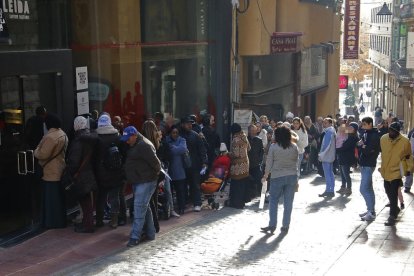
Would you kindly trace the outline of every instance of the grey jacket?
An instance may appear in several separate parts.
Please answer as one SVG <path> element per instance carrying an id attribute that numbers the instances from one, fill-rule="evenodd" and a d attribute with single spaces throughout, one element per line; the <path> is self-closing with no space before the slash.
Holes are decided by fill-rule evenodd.
<path id="1" fill-rule="evenodd" d="M 156 181 L 160 172 L 161 167 L 161 163 L 156 154 L 156 151 L 152 143 L 146 138 L 139 133 L 138 134 L 138 138 L 136 143 L 128 150 L 126 159 L 125 164 L 125 172 L 128 183 L 135 184 L 145 183 L 149 182 Z"/>

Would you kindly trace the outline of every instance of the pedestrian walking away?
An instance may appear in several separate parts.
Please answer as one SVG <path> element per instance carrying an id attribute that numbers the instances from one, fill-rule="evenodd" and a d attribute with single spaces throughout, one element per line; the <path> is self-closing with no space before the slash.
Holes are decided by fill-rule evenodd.
<path id="1" fill-rule="evenodd" d="M 275 130 L 274 134 L 276 143 L 273 143 L 270 147 L 266 162 L 266 169 L 262 181 L 265 182 L 270 174 L 270 189 L 269 212 L 269 222 L 268 226 L 261 228 L 263 232 L 268 232 L 272 233 L 276 230 L 279 197 L 283 196 L 283 202 L 284 210 L 281 231 L 286 233 L 289 229 L 291 217 L 293 201 L 298 177 L 297 172 L 297 163 L 299 152 L 298 148 L 295 143 L 291 143 L 291 133 L 289 129 L 285 127 L 280 127 Z"/>

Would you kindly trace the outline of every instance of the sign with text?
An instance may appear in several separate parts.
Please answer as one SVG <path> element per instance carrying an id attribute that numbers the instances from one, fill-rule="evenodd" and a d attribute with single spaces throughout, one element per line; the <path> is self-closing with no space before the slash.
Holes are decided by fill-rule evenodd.
<path id="1" fill-rule="evenodd" d="M 77 93 L 77 103 L 78 115 L 86 114 L 89 113 L 89 98 L 88 91 L 84 91 L 86 92 L 81 92 Z"/>
<path id="2" fill-rule="evenodd" d="M 86 66 L 84 67 L 76 67 L 76 89 L 77 91 L 81 90 L 88 89 L 88 75 L 87 68 Z"/>
<path id="3" fill-rule="evenodd" d="M 345 4 L 345 11 L 344 30 L 344 34 L 343 38 L 344 42 L 343 49 L 343 59 L 358 59 L 359 53 L 359 36 L 360 14 L 360 0 L 347 0 Z"/>
<path id="4" fill-rule="evenodd" d="M 3 5 L 3 2 L 0 1 L 0 43 L 3 42 L 8 42 L 9 40 L 9 35 L 7 26 L 5 16 Z"/>
<path id="5" fill-rule="evenodd" d="M 348 76 L 346 75 L 340 75 L 339 78 L 339 89 L 348 89 Z"/>
<path id="6" fill-rule="evenodd" d="M 282 53 L 288 53 L 297 52 L 298 50 L 298 37 L 302 34 L 298 33 L 274 33 L 271 37 L 270 44 L 271 42 L 270 48 L 271 54 Z"/>
<path id="7" fill-rule="evenodd" d="M 31 17 L 31 12 L 29 4 L 29 0 L 0 0 L 2 3 L 2 8 L 3 12 L 8 14 L 8 18 L 10 19 L 23 20 L 29 20 Z"/>

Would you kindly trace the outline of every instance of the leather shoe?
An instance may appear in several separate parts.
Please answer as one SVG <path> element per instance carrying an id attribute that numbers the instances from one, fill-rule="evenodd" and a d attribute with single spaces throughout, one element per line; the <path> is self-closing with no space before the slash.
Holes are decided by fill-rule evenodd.
<path id="1" fill-rule="evenodd" d="M 325 192 L 327 191 L 323 192 L 325 193 L 319 194 L 319 197 L 333 197 L 336 195 L 332 192 Z"/>
<path id="2" fill-rule="evenodd" d="M 390 216 L 384 224 L 386 226 L 394 226 L 395 224 L 395 218 L 391 216 Z"/>
<path id="3" fill-rule="evenodd" d="M 139 244 L 139 240 L 135 239 L 133 239 L 131 238 L 127 244 L 127 247 L 134 247 L 138 245 Z"/>
<path id="4" fill-rule="evenodd" d="M 262 226 L 261 231 L 265 233 L 270 232 L 272 234 L 273 234 L 276 228 L 275 226 L 266 226 L 268 227 L 263 227 Z"/>
<path id="5" fill-rule="evenodd" d="M 287 233 L 289 231 L 289 227 L 282 227 L 280 228 L 281 232 L 283 232 Z"/>

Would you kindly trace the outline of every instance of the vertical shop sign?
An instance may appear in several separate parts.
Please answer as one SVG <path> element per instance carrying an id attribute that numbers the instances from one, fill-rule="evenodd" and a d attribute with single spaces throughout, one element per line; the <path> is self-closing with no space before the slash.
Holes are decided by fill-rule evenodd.
<path id="1" fill-rule="evenodd" d="M 346 75 L 340 75 L 339 78 L 339 89 L 348 89 L 348 76 Z"/>
<path id="2" fill-rule="evenodd" d="M 344 33 L 343 58 L 344 59 L 358 59 L 359 49 L 359 36 L 360 14 L 360 0 L 347 0 L 345 4 L 345 10 Z"/>
<path id="3" fill-rule="evenodd" d="M 7 26 L 5 18 L 5 15 L 3 7 L 3 3 L 4 2 L 0 1 L 0 43 L 4 42 L 8 42 L 9 40 L 9 35 Z"/>
<path id="4" fill-rule="evenodd" d="M 407 37 L 407 57 L 406 68 L 410 69 L 414 69 L 414 32 L 408 32 Z"/>

